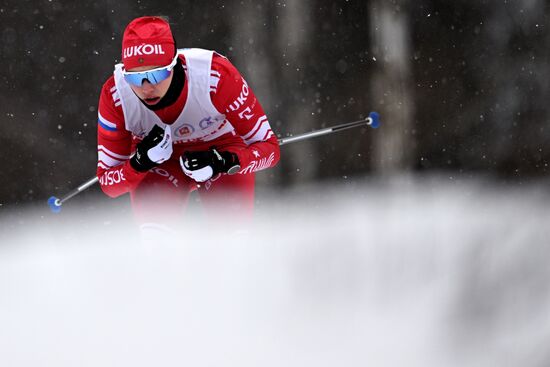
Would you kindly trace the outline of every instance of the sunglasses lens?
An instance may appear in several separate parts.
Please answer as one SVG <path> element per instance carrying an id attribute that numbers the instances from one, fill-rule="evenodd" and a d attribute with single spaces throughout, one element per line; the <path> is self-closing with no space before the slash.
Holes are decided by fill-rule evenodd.
<path id="1" fill-rule="evenodd" d="M 141 86 L 144 79 L 148 79 L 142 74 L 144 73 L 139 73 L 141 74 L 124 74 L 124 77 L 126 81 L 130 84 L 138 86 Z"/>
<path id="2" fill-rule="evenodd" d="M 124 73 L 124 77 L 127 82 L 133 85 L 138 86 L 142 85 L 143 80 L 147 80 L 152 84 L 157 84 L 168 78 L 172 72 L 167 68 L 163 68 L 165 69 L 161 69 L 153 71 L 148 71 L 137 73 Z"/>

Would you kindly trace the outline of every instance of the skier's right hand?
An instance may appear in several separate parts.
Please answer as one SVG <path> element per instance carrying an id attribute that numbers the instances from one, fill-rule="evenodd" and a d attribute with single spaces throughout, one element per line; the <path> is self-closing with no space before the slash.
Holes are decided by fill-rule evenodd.
<path id="1" fill-rule="evenodd" d="M 173 151 L 170 126 L 168 124 L 164 129 L 156 124 L 153 128 L 143 140 L 136 145 L 136 153 L 130 158 L 130 164 L 136 171 L 143 172 L 147 171 L 156 166 L 169 159 Z"/>

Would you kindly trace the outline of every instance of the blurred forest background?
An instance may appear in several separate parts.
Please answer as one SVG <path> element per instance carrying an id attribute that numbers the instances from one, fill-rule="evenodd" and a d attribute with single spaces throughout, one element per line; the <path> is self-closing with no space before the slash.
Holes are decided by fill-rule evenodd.
<path id="1" fill-rule="evenodd" d="M 6 206 L 44 200 L 52 194 L 62 195 L 94 175 L 96 167 L 96 122 L 99 91 L 120 58 L 122 33 L 129 20 L 142 15 L 168 15 L 179 47 L 212 48 L 229 57 L 240 70 L 264 106 L 274 131 L 282 137 L 363 118 L 372 110 L 380 112 L 383 125 L 379 130 L 356 129 L 283 147 L 281 165 L 257 175 L 262 187 L 283 188 L 297 183 L 410 173 L 450 172 L 454 175 L 491 177 L 504 182 L 519 182 L 544 177 L 548 172 L 550 130 L 547 123 L 550 112 L 549 46 L 550 7 L 545 0 L 445 1 L 368 0 L 334 1 L 308 0 L 211 1 L 169 0 L 161 1 L 112 1 L 4 0 L 0 3 L 1 47 L 0 155 L 2 164 L 0 179 L 0 205 Z M 100 194 L 97 186 L 89 193 Z"/>

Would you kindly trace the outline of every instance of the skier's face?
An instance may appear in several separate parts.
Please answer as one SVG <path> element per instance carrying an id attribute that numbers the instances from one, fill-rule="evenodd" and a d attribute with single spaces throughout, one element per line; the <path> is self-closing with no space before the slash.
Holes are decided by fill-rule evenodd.
<path id="1" fill-rule="evenodd" d="M 142 86 L 137 86 L 133 84 L 129 84 L 131 88 L 137 96 L 149 105 L 154 105 L 158 103 L 164 96 L 168 90 L 172 80 L 173 76 L 173 69 L 169 77 L 156 84 L 152 84 L 147 80 L 143 80 Z M 159 66 L 150 66 L 146 67 L 137 67 L 127 71 L 145 71 L 157 68 Z"/>

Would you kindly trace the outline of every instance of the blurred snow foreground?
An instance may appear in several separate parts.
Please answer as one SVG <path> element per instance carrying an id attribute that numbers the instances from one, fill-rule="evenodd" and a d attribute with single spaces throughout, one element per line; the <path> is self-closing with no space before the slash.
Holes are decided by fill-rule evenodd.
<path id="1" fill-rule="evenodd" d="M 248 234 L 232 235 L 215 230 L 219 226 L 201 219 L 186 221 L 179 240 L 146 247 L 131 223 L 111 223 L 104 218 L 129 217 L 129 212 L 116 213 L 108 199 L 106 212 L 78 210 L 74 199 L 70 219 L 41 211 L 9 225 L 5 221 L 0 248 L 0 366 L 265 366 L 549 366 L 550 360 L 550 221 L 548 193 L 538 188 L 508 189 L 484 183 L 440 183 L 436 180 L 412 181 L 403 180 L 389 184 L 365 182 L 337 186 L 335 190 L 309 187 L 259 200 L 258 218 Z"/>

